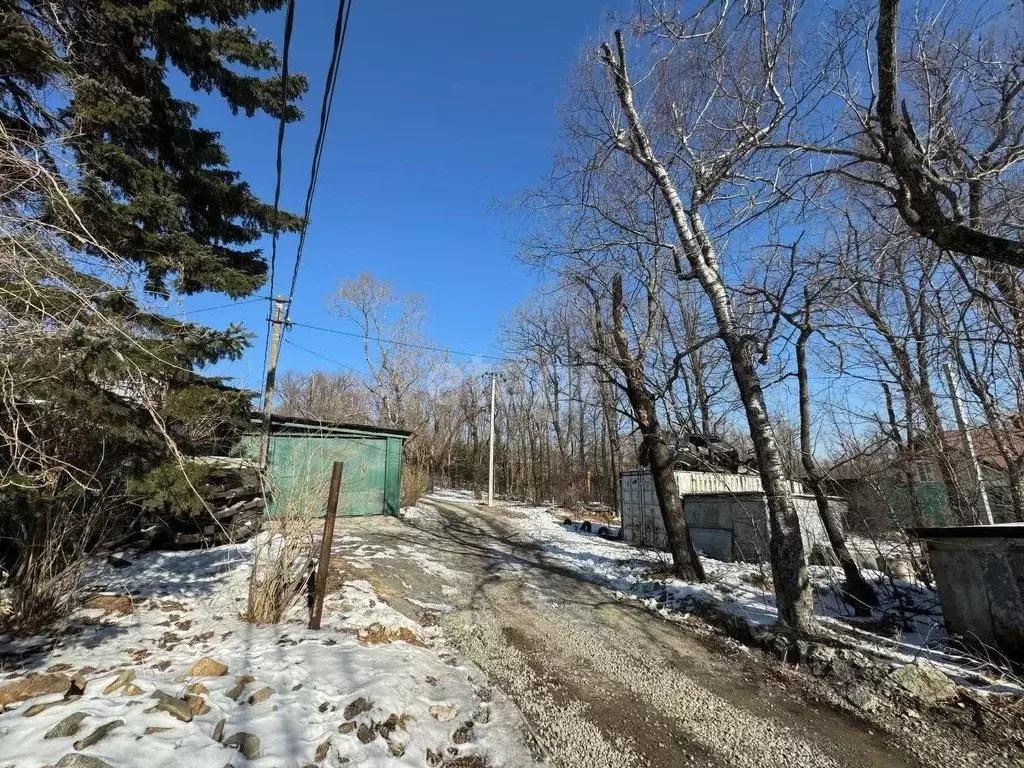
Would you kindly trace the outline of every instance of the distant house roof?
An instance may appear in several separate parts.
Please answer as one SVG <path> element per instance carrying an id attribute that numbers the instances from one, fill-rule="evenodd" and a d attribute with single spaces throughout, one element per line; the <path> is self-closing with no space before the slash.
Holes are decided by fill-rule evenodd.
<path id="1" fill-rule="evenodd" d="M 969 430 L 974 446 L 975 452 L 980 462 L 994 468 L 1006 471 L 1007 467 L 1006 457 L 1000 452 L 997 441 L 992 429 L 986 426 Z M 1024 431 L 1018 430 L 1012 432 L 1007 432 L 1003 436 L 1012 457 L 1024 455 Z M 963 433 L 959 430 L 944 431 L 942 436 L 943 442 L 951 449 L 959 452 L 966 453 Z"/>
<path id="2" fill-rule="evenodd" d="M 370 425 L 335 422 L 299 417 L 273 415 L 271 419 L 271 434 L 287 433 L 312 435 L 317 434 L 327 435 L 334 434 L 356 434 L 397 437 L 403 439 L 407 439 L 412 435 L 412 431 L 380 427 Z M 256 431 L 262 427 L 262 418 L 252 418 L 251 422 Z"/>

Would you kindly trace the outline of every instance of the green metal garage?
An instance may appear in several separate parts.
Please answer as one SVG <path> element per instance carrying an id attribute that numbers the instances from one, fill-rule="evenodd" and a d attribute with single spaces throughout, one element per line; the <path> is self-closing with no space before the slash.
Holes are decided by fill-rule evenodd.
<path id="1" fill-rule="evenodd" d="M 336 461 L 345 462 L 338 514 L 351 516 L 384 514 L 395 515 L 399 514 L 403 443 L 412 433 L 400 430 L 328 422 L 292 417 L 273 417 L 267 473 L 270 486 L 269 515 L 308 514 L 310 509 L 320 509 L 325 505 L 332 464 Z M 259 455 L 259 422 L 254 422 L 254 430 L 243 438 L 241 449 L 246 457 L 255 458 Z"/>

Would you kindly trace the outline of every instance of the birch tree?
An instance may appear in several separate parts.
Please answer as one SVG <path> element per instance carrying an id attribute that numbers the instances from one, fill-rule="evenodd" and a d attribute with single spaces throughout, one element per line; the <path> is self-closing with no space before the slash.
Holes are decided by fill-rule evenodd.
<path id="1" fill-rule="evenodd" d="M 725 232 L 778 203 L 779 177 L 764 148 L 784 133 L 802 97 L 794 81 L 793 25 L 800 3 L 761 1 L 736 6 L 711 1 L 693 16 L 661 16 L 642 39 L 649 52 L 636 79 L 631 74 L 626 36 L 620 29 L 600 48 L 599 60 L 607 73 L 617 109 L 602 103 L 607 149 L 625 154 L 651 177 L 668 208 L 681 279 L 696 281 L 708 297 L 716 322 L 718 337 L 726 349 L 743 407 L 767 500 L 771 531 L 770 552 L 780 623 L 799 631 L 810 631 L 815 625 L 799 522 L 766 404 L 756 362 L 756 344 L 742 333 L 718 246 L 729 247 Z M 750 204 L 743 213 L 736 210 L 737 185 L 742 185 Z"/>

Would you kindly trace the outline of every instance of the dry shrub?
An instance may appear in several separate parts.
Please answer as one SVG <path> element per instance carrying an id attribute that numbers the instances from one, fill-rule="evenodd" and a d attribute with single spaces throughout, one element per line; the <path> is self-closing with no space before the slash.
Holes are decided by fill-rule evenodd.
<path id="1" fill-rule="evenodd" d="M 8 585 L 9 575 L 5 570 L 0 569 L 0 622 L 6 621 L 6 617 L 10 616 L 13 612 L 13 604 L 10 589 Z"/>
<path id="2" fill-rule="evenodd" d="M 256 623 L 271 624 L 280 622 L 307 591 L 323 526 L 322 516 L 326 508 L 329 477 L 322 477 L 319 470 L 323 465 L 317 450 L 308 455 L 289 488 L 270 491 L 276 501 L 275 515 L 267 522 L 266 535 L 259 538 L 254 548 L 247 607 L 241 618 Z"/>
<path id="3" fill-rule="evenodd" d="M 35 490 L 19 493 L 5 493 L 0 500 L 0 539 L 4 540 L 4 553 L 9 573 L 6 585 L 0 585 L 4 610 L 0 610 L 0 632 L 18 635 L 36 634 L 67 617 L 77 605 L 80 594 L 80 581 L 90 554 L 98 542 L 103 541 L 124 519 L 126 512 L 124 497 L 116 492 L 81 493 L 66 489 L 63 493 L 44 495 Z"/>
<path id="4" fill-rule="evenodd" d="M 410 462 L 403 467 L 401 476 L 400 503 L 401 507 L 412 507 L 430 490 L 430 476 L 428 471 L 413 462 Z"/>
<path id="5" fill-rule="evenodd" d="M 251 578 L 249 585 L 247 609 L 242 618 L 248 621 L 261 624 L 272 624 L 280 622 L 306 591 L 313 557 L 314 535 L 317 520 L 290 520 L 275 521 L 270 527 L 270 535 L 255 546 Z"/>

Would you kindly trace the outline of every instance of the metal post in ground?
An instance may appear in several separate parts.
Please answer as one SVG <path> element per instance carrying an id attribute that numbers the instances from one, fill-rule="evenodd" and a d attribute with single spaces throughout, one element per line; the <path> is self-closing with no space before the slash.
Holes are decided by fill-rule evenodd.
<path id="1" fill-rule="evenodd" d="M 332 471 L 320 553 L 318 562 L 314 601 L 310 619 L 309 628 L 316 630 L 320 628 L 333 536 L 343 472 L 343 462 L 334 462 Z"/>

